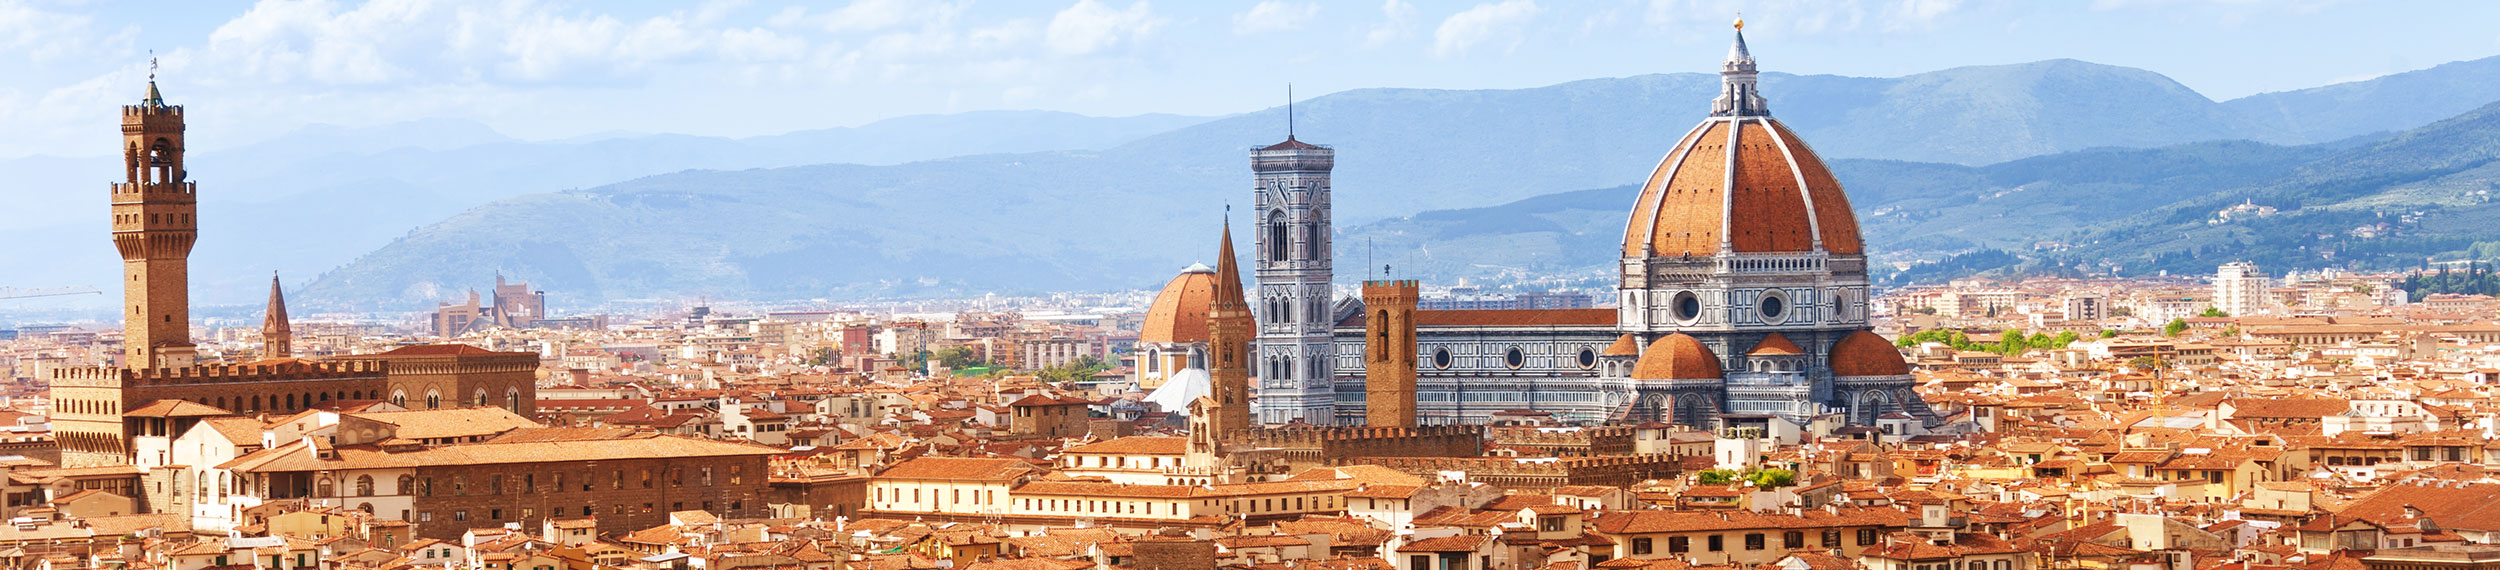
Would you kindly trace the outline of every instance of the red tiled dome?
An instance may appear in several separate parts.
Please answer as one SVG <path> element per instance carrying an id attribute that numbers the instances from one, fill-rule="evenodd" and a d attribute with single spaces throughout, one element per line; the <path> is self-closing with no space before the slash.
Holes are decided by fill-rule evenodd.
<path id="1" fill-rule="evenodd" d="M 1772 333 L 1759 342 L 1754 348 L 1747 352 L 1748 355 L 1793 355 L 1804 354 L 1804 350 L 1797 345 L 1780 334 Z"/>
<path id="2" fill-rule="evenodd" d="M 1639 380 L 1719 379 L 1723 377 L 1719 360 L 1698 338 L 1682 333 L 1676 333 L 1662 337 L 1651 343 L 1636 362 L 1630 378 Z"/>
<path id="3" fill-rule="evenodd" d="M 1830 366 L 1835 376 L 1894 376 L 1910 374 L 1908 365 L 1894 345 L 1875 333 L 1861 330 L 1847 336 L 1833 346 L 1830 356 Z"/>
<path id="4" fill-rule="evenodd" d="M 1630 334 L 1622 335 L 1601 354 L 1608 356 L 1635 356 L 1640 354 L 1638 341 Z"/>
<path id="5" fill-rule="evenodd" d="M 1191 343 L 1208 341 L 1210 337 L 1209 314 L 1214 295 L 1216 276 L 1213 270 L 1201 265 L 1193 265 L 1167 283 L 1154 300 L 1142 325 L 1138 338 L 1139 342 L 1154 343 Z"/>
<path id="6" fill-rule="evenodd" d="M 1715 117 L 1704 122 L 1672 149 L 1645 185 L 1635 205 L 1625 235 L 1623 254 L 1627 257 L 1639 256 L 1645 244 L 1655 256 L 1719 254 L 1722 244 L 1737 253 L 1813 252 L 1818 235 L 1824 251 L 1837 254 L 1862 254 L 1863 247 L 1853 212 L 1839 183 L 1824 164 L 1795 134 L 1775 119 L 1765 116 Z"/>

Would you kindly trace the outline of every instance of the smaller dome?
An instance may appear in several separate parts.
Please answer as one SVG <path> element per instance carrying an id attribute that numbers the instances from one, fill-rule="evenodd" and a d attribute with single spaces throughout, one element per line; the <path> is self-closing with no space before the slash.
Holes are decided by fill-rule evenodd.
<path id="1" fill-rule="evenodd" d="M 1605 356 L 1636 356 L 1640 354 L 1639 345 L 1636 339 L 1631 334 L 1623 334 L 1615 342 L 1601 353 Z"/>
<path id="2" fill-rule="evenodd" d="M 1804 350 L 1797 345 L 1780 334 L 1772 333 L 1767 336 L 1748 352 L 1748 356 L 1776 356 L 1804 354 Z"/>
<path id="3" fill-rule="evenodd" d="M 1719 361 L 1713 352 L 1695 337 L 1680 332 L 1660 338 L 1649 345 L 1634 366 L 1631 378 L 1638 380 L 1657 380 L 1722 379 L 1723 375 Z"/>
<path id="4" fill-rule="evenodd" d="M 1834 375 L 1843 377 L 1858 376 L 1895 376 L 1910 374 L 1908 365 L 1894 345 L 1871 331 L 1860 330 L 1845 337 L 1833 346 L 1829 360 Z"/>
<path id="5" fill-rule="evenodd" d="M 1150 307 L 1139 333 L 1138 342 L 1163 344 L 1207 342 L 1210 338 L 1209 315 L 1215 294 L 1216 272 L 1202 264 L 1193 264 L 1171 280 L 1158 294 Z"/>

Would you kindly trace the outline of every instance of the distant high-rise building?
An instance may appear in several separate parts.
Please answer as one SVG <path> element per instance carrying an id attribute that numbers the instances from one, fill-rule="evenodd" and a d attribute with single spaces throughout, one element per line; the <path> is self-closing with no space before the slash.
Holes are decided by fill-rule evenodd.
<path id="1" fill-rule="evenodd" d="M 2080 291 L 2067 294 L 2063 299 L 2065 319 L 2069 321 L 2086 322 L 2096 322 L 2108 316 L 2105 298 L 2097 293 Z"/>
<path id="2" fill-rule="evenodd" d="M 527 327 L 547 319 L 544 292 L 532 290 L 527 282 L 507 282 L 500 273 L 496 278 L 490 305 L 482 302 L 475 290 L 469 292 L 465 301 L 461 304 L 439 303 L 432 321 L 434 336 L 449 338 L 487 327 Z"/>
<path id="3" fill-rule="evenodd" d="M 1258 340 L 1258 421 L 1273 424 L 1300 420 L 1323 426 L 1335 423 L 1334 365 L 1332 333 L 1331 180 L 1334 150 L 1300 141 L 1289 134 L 1286 141 L 1251 151 L 1254 180 L 1253 214 L 1257 229 L 1256 269 L 1258 305 L 1262 319 Z"/>
<path id="4" fill-rule="evenodd" d="M 2213 280 L 2213 307 L 2233 316 L 2248 316 L 2265 312 L 2268 306 L 2269 278 L 2252 262 L 2232 262 L 2221 266 Z"/>

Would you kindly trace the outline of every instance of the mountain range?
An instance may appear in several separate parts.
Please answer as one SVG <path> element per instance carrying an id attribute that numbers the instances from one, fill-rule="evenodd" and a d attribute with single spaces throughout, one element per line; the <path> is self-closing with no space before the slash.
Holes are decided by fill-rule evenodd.
<path id="1" fill-rule="evenodd" d="M 902 119 L 854 129 L 735 140 L 658 134 L 526 143 L 454 124 L 420 124 L 424 133 L 317 131 L 192 159 L 203 189 L 203 239 L 194 263 L 201 303 L 252 303 L 272 266 L 296 277 L 335 266 L 297 295 L 312 310 L 414 310 L 490 279 L 495 272 L 534 283 L 564 304 L 701 295 L 769 300 L 1150 287 L 1208 253 L 1225 204 L 1245 197 L 1247 148 L 1280 139 L 1284 108 L 1218 118 L 1154 116 L 1106 119 L 1014 111 Z M 1959 68 L 1895 78 L 1764 75 L 1773 111 L 1831 161 L 1861 211 L 1871 241 L 1901 265 L 1973 248 L 2064 247 L 2057 236 L 2142 217 L 2156 202 L 2030 198 L 2121 185 L 2155 198 L 2255 184 L 2269 172 L 2500 100 L 2500 57 L 2337 85 L 2215 102 L 2154 72 L 2068 60 Z M 1413 276 L 1440 279 L 1597 266 L 1620 231 L 1629 184 L 1646 175 L 1671 141 L 1701 117 L 1718 84 L 1715 75 L 1687 73 L 1590 80 L 1517 90 L 1355 89 L 1297 104 L 1300 138 L 1336 147 L 1340 265 L 1365 265 L 1362 255 L 1412 259 Z M 35 278 L 100 283 L 113 266 L 98 216 L 100 197 L 36 172 L 114 172 L 110 163 L 22 158 L 0 162 L 0 175 L 50 189 L 34 222 L 0 222 L 0 235 L 64 244 L 59 251 L 0 253 Z M 2030 175 L 2068 190 L 2010 182 Z"/>

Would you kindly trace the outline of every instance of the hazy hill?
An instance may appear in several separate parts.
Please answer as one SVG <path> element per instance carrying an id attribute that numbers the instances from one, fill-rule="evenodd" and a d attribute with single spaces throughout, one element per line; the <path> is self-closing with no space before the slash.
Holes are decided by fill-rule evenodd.
<path id="1" fill-rule="evenodd" d="M 187 166 L 202 188 L 202 238 L 193 257 L 194 298 L 203 304 L 259 302 L 270 270 L 282 270 L 291 282 L 308 279 L 425 226 L 495 200 L 517 195 L 585 187 L 694 168 L 737 169 L 837 162 L 891 164 L 983 153 L 1104 148 L 1207 119 L 1167 115 L 1109 118 L 1040 111 L 992 111 L 939 116 L 902 117 L 851 128 L 822 129 L 743 139 L 673 135 L 624 134 L 563 141 L 519 142 L 471 121 L 439 120 L 360 128 L 317 125 L 259 143 L 192 154 Z M 120 173 L 117 157 L 0 159 L 0 195 L 14 215 L 0 217 L 0 241 L 46 246 L 0 249 L 0 266 L 10 267 L 8 286 L 91 285 L 111 289 L 120 267 L 106 237 L 104 189 Z"/>
<path id="2" fill-rule="evenodd" d="M 2254 95 L 2224 102 L 2225 107 L 2253 122 L 2284 130 L 2300 140 L 2325 141 L 2366 134 L 2404 130 L 2460 114 L 2500 99 L 2500 56 L 2447 64 L 2365 80 L 2291 91 Z"/>
<path id="3" fill-rule="evenodd" d="M 690 171 L 571 192 L 506 198 L 417 231 L 327 275 L 303 292 L 307 303 L 380 309 L 421 303 L 501 271 L 580 302 L 703 294 L 763 299 L 937 294 L 1152 286 L 1189 261 L 1204 261 L 1222 204 L 1243 201 L 1247 147 L 1275 141 L 1284 122 L 1281 108 L 1203 122 L 1100 151 L 983 155 L 887 166 L 820 166 L 744 171 Z M 2294 146 L 2218 139 L 2303 140 L 2286 127 L 2270 126 L 2148 72 L 2062 60 L 2019 65 L 1963 68 L 1891 79 L 1768 75 L 1764 84 L 1775 112 L 1835 163 L 1883 260 L 1908 262 L 1975 248 L 2095 251 L 2091 233 L 2223 191 L 2269 182 L 2357 144 Z M 1697 120 L 1715 88 L 1715 75 L 1673 74 L 1574 82 L 1536 89 L 1468 91 L 1363 89 L 1321 97 L 1298 105 L 1301 139 L 1336 146 L 1340 265 L 1357 268 L 1368 248 L 1431 279 L 1598 268 L 1620 234 L 1630 183 L 1648 172 L 1669 143 Z M 1615 188 L 1545 196 L 1569 188 Z"/>

